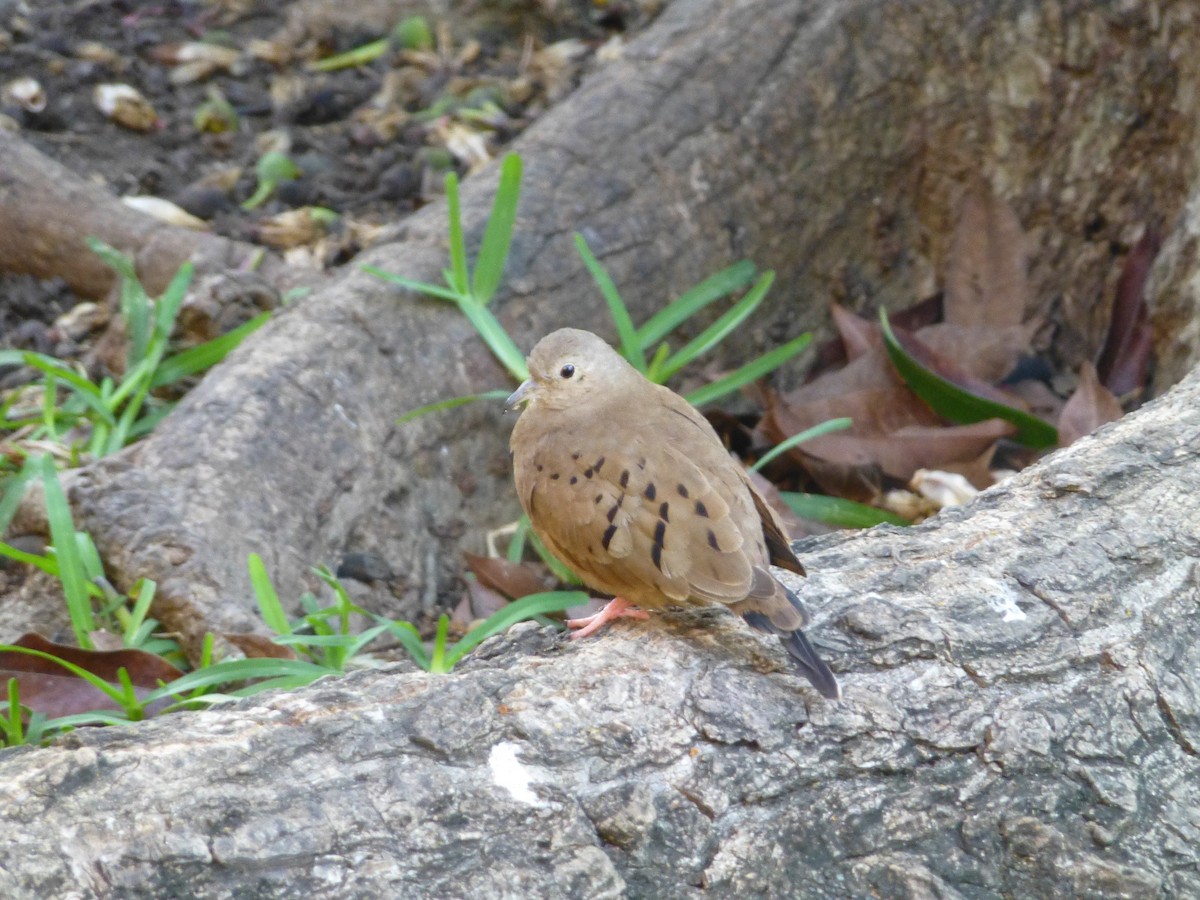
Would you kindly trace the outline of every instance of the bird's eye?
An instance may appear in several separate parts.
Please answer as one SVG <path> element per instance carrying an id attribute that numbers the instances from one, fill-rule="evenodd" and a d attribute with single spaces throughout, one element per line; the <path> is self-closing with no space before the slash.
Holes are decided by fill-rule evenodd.
<path id="1" fill-rule="evenodd" d="M 569 379 L 575 374 L 575 366 L 571 364 L 565 364 L 560 370 L 560 374 L 563 379 Z"/>

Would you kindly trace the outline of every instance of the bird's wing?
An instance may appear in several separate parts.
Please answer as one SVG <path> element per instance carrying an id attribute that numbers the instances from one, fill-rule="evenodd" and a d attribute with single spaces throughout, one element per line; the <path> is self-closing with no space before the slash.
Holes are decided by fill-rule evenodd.
<path id="1" fill-rule="evenodd" d="M 590 585 L 646 607 L 693 599 L 730 604 L 744 598 L 752 585 L 754 556 L 724 495 L 729 487 L 719 477 L 707 475 L 703 459 L 698 466 L 693 448 L 675 438 L 673 424 L 654 433 L 636 433 L 622 442 L 605 432 L 600 439 L 592 428 L 586 446 L 572 436 L 578 432 L 560 427 L 524 448 L 527 462 L 517 468 L 518 491 L 537 535 Z M 718 445 L 722 467 L 737 467 Z M 738 508 L 750 501 L 740 498 Z"/>

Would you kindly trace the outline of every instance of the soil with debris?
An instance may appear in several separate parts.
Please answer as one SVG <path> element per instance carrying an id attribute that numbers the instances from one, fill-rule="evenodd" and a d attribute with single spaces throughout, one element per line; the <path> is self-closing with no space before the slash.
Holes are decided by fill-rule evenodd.
<path id="1" fill-rule="evenodd" d="M 646 23 L 654 10 L 645 4 L 580 0 L 456 3 L 441 16 L 397 0 L 352 3 L 164 0 L 160 3 L 82 0 L 47 3 L 0 0 L 0 127 L 16 129 L 39 150 L 122 197 L 166 199 L 180 209 L 169 214 L 233 238 L 272 245 L 300 264 L 331 266 L 343 263 L 369 243 L 379 227 L 420 207 L 441 191 L 446 170 L 465 174 L 496 154 L 522 129 L 573 88 L 598 55 L 617 53 L 625 36 Z M 46 325 L 78 302 L 64 286 L 18 277 L 0 279 L 0 345 L 57 352 Z M 242 207 L 258 187 L 256 164 L 270 150 L 282 151 L 300 171 L 252 210 Z M 321 209 L 315 229 L 309 216 L 288 219 L 291 211 Z M 364 58 L 338 65 L 338 55 L 357 49 Z"/>

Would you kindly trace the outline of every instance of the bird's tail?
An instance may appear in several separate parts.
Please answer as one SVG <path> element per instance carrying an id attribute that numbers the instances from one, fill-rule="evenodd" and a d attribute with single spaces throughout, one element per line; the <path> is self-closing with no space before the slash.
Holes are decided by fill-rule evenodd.
<path id="1" fill-rule="evenodd" d="M 755 629 L 777 635 L 791 657 L 796 667 L 813 685 L 822 695 L 831 700 L 837 700 L 841 698 L 840 688 L 834 675 L 826 663 L 821 659 L 800 628 L 790 631 L 784 630 L 777 626 L 762 612 L 745 612 L 742 617 Z"/>

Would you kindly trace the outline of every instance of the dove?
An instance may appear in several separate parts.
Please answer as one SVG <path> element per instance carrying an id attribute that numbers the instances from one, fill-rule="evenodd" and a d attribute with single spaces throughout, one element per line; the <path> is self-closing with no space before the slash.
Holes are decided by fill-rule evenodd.
<path id="1" fill-rule="evenodd" d="M 751 484 L 742 465 L 732 458 L 707 420 L 677 393 L 649 381 L 596 334 L 566 327 L 541 338 L 527 359 L 530 376 L 507 400 L 506 410 L 521 409 L 510 440 L 517 493 L 534 531 L 548 549 L 594 589 L 615 597 L 597 616 L 567 622 L 581 638 L 619 617 L 647 618 L 646 610 L 695 605 L 728 607 L 756 629 L 778 636 L 799 669 L 825 698 L 840 699 L 839 683 L 801 631 L 810 619 L 801 601 L 770 572 L 771 564 L 805 575 L 774 513 Z"/>

